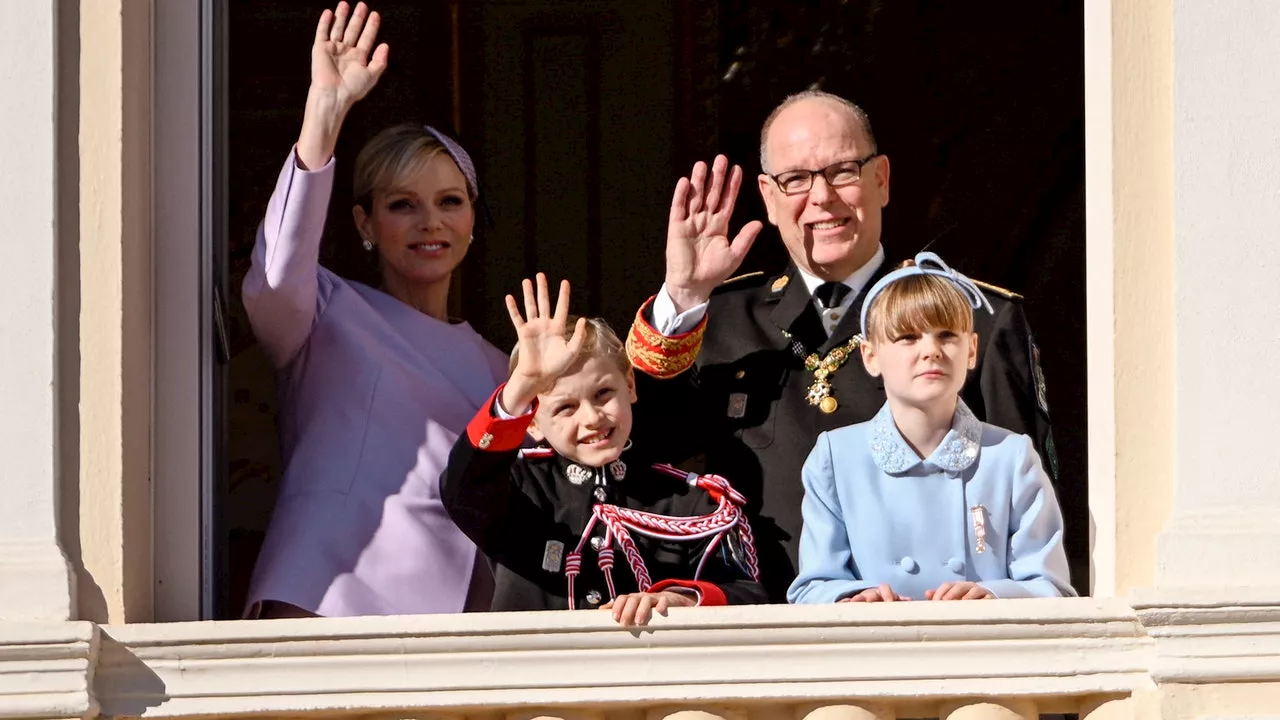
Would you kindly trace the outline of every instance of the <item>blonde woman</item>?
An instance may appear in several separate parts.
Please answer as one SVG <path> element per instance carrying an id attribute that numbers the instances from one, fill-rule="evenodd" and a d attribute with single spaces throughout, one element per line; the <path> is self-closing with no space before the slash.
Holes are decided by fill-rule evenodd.
<path id="1" fill-rule="evenodd" d="M 321 15 L 312 51 L 311 82 L 300 137 L 285 163 L 258 234 L 242 297 L 256 336 L 275 367 L 281 400 L 280 427 L 285 469 L 278 501 L 251 583 L 246 614 L 251 617 L 330 616 L 457 612 L 469 607 L 487 609 L 492 581 L 471 542 L 454 526 L 440 501 L 438 481 L 456 437 L 505 376 L 507 358 L 465 323 L 451 321 L 446 314 L 449 282 L 471 243 L 477 187 L 474 165 L 460 145 L 430 127 L 402 126 L 383 131 L 362 149 L 355 163 L 353 217 L 365 250 L 377 254 L 382 280 L 380 289 L 343 279 L 318 264 L 319 247 L 335 171 L 334 149 L 346 113 L 374 87 L 387 65 L 389 46 L 375 44 L 380 18 L 360 2 L 353 10 L 345 2 Z"/>

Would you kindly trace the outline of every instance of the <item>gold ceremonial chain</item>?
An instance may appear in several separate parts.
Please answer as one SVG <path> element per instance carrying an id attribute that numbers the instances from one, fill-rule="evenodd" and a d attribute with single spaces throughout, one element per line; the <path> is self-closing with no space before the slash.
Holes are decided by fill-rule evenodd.
<path id="1" fill-rule="evenodd" d="M 824 357 L 820 357 L 816 352 L 804 357 L 805 368 L 814 373 L 814 382 L 810 385 L 806 397 L 811 405 L 819 407 L 822 412 L 830 414 L 837 410 L 839 403 L 834 396 L 830 376 L 846 362 L 860 345 L 860 337 L 855 335 L 845 345 L 833 349 Z M 790 339 L 790 333 L 783 331 L 784 335 Z"/>

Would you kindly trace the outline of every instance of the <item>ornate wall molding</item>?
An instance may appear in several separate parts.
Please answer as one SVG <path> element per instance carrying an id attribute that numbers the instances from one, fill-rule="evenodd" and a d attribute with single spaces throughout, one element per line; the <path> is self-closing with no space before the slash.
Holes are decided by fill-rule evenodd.
<path id="1" fill-rule="evenodd" d="M 99 645 L 99 630 L 94 624 L 87 622 L 18 623 L 0 622 L 0 718 L 22 718 L 26 720 L 41 720 L 59 718 L 91 718 L 97 716 L 99 708 L 93 697 L 92 686 Z"/>

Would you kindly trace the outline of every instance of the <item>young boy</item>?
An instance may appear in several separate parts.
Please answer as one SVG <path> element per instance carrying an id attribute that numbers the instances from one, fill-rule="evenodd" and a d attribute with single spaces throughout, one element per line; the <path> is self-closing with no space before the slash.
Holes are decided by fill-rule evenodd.
<path id="1" fill-rule="evenodd" d="M 609 608 L 620 625 L 646 625 L 654 611 L 664 615 L 673 606 L 765 603 L 741 498 L 721 477 L 691 475 L 656 462 L 656 448 L 631 448 L 632 404 L 636 398 L 634 378 L 623 344 L 602 321 L 582 318 L 567 332 L 569 285 L 563 281 L 553 314 L 545 275 L 538 274 L 536 299 L 531 281 L 523 281 L 525 319 L 511 296 L 505 299 L 519 339 L 508 380 L 481 409 L 454 447 L 440 487 L 445 506 L 457 525 L 495 564 L 494 610 Z M 548 447 L 519 451 L 525 432 Z M 596 556 L 596 563 L 582 562 L 587 550 Z"/>

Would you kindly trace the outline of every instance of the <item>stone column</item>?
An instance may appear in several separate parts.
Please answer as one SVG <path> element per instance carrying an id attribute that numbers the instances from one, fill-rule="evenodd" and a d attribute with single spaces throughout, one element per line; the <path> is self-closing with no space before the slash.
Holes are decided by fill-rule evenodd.
<path id="1" fill-rule="evenodd" d="M 1280 598 L 1280 466 L 1272 452 L 1280 439 L 1280 182 L 1280 48 L 1273 36 L 1280 23 L 1280 5 L 1264 0 L 1226 0 L 1208 4 L 1193 0 L 1173 0 L 1172 117 L 1173 198 L 1175 239 L 1176 395 L 1174 515 L 1160 538 L 1156 577 L 1158 589 L 1191 588 L 1214 594 L 1247 587 Z"/>
<path id="2" fill-rule="evenodd" d="M 0 143 L 0 205 L 4 218 L 4 236 L 0 246 L 0 266 L 6 276 L 0 286 L 0 536 L 0 620 L 69 620 L 74 612 L 74 588 L 68 563 L 58 543 L 59 439 L 59 401 L 58 353 L 76 351 L 74 344 L 67 349 L 59 344 L 57 264 L 60 245 L 58 144 L 60 119 L 58 97 L 59 43 L 77 40 L 59 37 L 57 0 L 32 0 L 21 7 L 0 50 L 0 129 L 6 139 Z"/>

